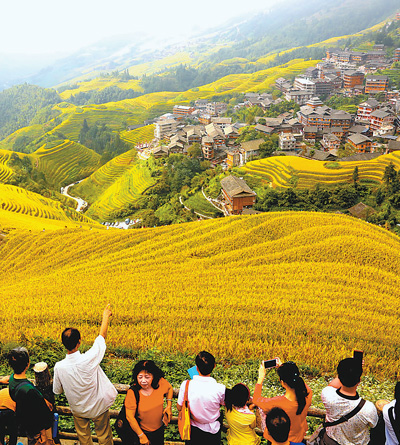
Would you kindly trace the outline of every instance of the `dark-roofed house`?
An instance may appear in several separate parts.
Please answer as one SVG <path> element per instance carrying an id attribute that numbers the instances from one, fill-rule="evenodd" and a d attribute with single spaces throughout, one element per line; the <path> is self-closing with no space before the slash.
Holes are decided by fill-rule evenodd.
<path id="1" fill-rule="evenodd" d="M 244 208 L 250 207 L 254 205 L 256 200 L 256 193 L 252 190 L 250 188 L 244 180 L 235 176 L 231 175 L 226 177 L 221 180 L 221 183 L 223 198 L 228 214 L 240 214 Z"/>
<path id="2" fill-rule="evenodd" d="M 277 133 L 277 131 L 274 127 L 270 127 L 265 125 L 259 124 L 258 123 L 255 127 L 255 130 L 265 134 L 267 134 L 269 135 L 273 133 Z"/>
<path id="3" fill-rule="evenodd" d="M 323 139 L 321 143 L 323 147 L 327 150 L 335 149 L 339 149 L 341 140 L 334 134 L 332 133 L 328 133 L 323 135 Z"/>
<path id="4" fill-rule="evenodd" d="M 382 109 L 379 109 L 372 112 L 369 117 L 371 130 L 374 131 L 378 130 L 382 127 L 386 125 L 390 125 L 393 124 L 395 117 L 391 112 L 386 111 Z"/>
<path id="5" fill-rule="evenodd" d="M 335 154 L 321 150 L 314 149 L 309 147 L 304 147 L 306 148 L 302 151 L 301 156 L 302 157 L 319 161 L 333 161 L 337 160 L 337 156 Z"/>
<path id="6" fill-rule="evenodd" d="M 400 151 L 400 141 L 398 141 L 390 140 L 388 144 L 388 153 L 392 153 L 394 151 Z"/>
<path id="7" fill-rule="evenodd" d="M 348 138 L 348 143 L 356 149 L 358 153 L 364 153 L 371 152 L 372 140 L 369 138 L 361 134 L 356 133 L 351 135 Z"/>
<path id="8" fill-rule="evenodd" d="M 349 213 L 353 216 L 360 219 L 366 219 L 376 211 L 371 207 L 361 202 L 348 209 Z"/>
<path id="9" fill-rule="evenodd" d="M 265 143 L 264 139 L 257 139 L 252 141 L 242 142 L 241 144 L 241 148 L 240 150 L 243 154 L 243 160 L 245 163 L 251 160 L 259 155 L 259 147 L 264 141 Z"/>
<path id="10" fill-rule="evenodd" d="M 151 150 L 152 155 L 156 158 L 158 158 L 168 156 L 168 149 L 165 147 L 159 146 Z"/>
<path id="11" fill-rule="evenodd" d="M 366 77 L 365 84 L 365 94 L 375 94 L 379 92 L 386 91 L 388 88 L 388 78 L 387 76 L 377 75 L 370 75 Z"/>
<path id="12" fill-rule="evenodd" d="M 318 131 L 318 127 L 314 126 L 305 126 L 303 130 L 304 139 L 307 140 L 316 140 L 317 138 L 321 139 L 322 137 L 322 132 L 320 132 Z"/>
<path id="13" fill-rule="evenodd" d="M 224 129 L 224 133 L 226 137 L 226 143 L 230 145 L 233 145 L 240 135 L 238 131 L 231 125 Z"/>
<path id="14" fill-rule="evenodd" d="M 210 160 L 214 158 L 214 141 L 212 137 L 208 136 L 204 136 L 202 139 L 201 146 L 203 153 L 204 157 L 206 160 Z"/>

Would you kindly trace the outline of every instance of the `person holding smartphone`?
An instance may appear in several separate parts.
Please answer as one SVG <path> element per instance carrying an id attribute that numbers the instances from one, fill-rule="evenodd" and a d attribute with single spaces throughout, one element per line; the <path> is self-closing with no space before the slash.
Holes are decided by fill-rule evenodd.
<path id="1" fill-rule="evenodd" d="M 267 413 L 274 407 L 282 408 L 286 412 L 290 419 L 290 423 L 289 442 L 301 443 L 308 428 L 306 418 L 312 399 L 312 391 L 300 376 L 299 370 L 296 364 L 290 361 L 282 363 L 278 357 L 276 362 L 277 370 L 281 385 L 286 390 L 284 395 L 271 398 L 266 398 L 261 396 L 262 386 L 266 373 L 266 368 L 263 361 L 260 366 L 258 380 L 255 388 L 253 398 L 253 403 Z M 263 436 L 271 442 L 273 439 L 266 428 Z"/>
<path id="2" fill-rule="evenodd" d="M 133 385 L 128 391 L 125 400 L 126 417 L 133 431 L 138 435 L 140 445 L 164 445 L 164 426 L 168 425 L 172 417 L 171 404 L 172 406 L 173 389 L 171 385 L 164 377 L 164 372 L 151 360 L 141 360 L 135 366 L 132 373 Z M 165 396 L 167 401 L 166 407 L 164 409 L 164 400 Z M 138 398 L 133 392 L 137 390 Z"/>

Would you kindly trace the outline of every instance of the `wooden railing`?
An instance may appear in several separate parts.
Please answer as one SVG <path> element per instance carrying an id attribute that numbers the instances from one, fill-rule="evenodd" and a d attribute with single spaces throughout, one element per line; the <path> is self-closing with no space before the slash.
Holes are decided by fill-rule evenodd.
<path id="1" fill-rule="evenodd" d="M 307 416 L 320 418 L 323 419 L 325 418 L 325 410 L 318 408 L 310 407 L 308 411 Z M 77 440 L 78 438 L 77 433 L 71 433 L 59 431 L 59 437 L 62 439 Z M 72 416 L 70 408 L 65 406 L 57 406 L 56 408 L 59 415 L 62 416 Z M 129 388 L 129 385 L 118 384 L 114 384 L 119 394 L 126 394 Z M 115 418 L 119 415 L 119 410 L 111 409 L 110 412 L 110 418 Z M 178 417 L 173 416 L 170 424 L 178 424 Z M 176 398 L 178 397 L 179 389 L 174 388 L 173 397 Z M 260 429 L 256 428 L 256 433 L 262 436 L 263 433 Z M 121 439 L 118 438 L 114 438 L 114 443 L 121 443 Z M 226 431 L 228 426 L 224 423 L 221 430 Z M 97 436 L 92 436 L 93 441 L 97 442 Z"/>

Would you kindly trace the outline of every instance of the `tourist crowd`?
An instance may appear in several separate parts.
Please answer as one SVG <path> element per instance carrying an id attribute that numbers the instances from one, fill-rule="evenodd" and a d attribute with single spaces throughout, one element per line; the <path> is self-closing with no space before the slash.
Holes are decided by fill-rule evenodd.
<path id="1" fill-rule="evenodd" d="M 181 411 L 188 401 L 190 410 L 190 440 L 186 442 L 193 445 L 214 445 L 221 443 L 221 406 L 225 406 L 225 417 L 228 425 L 227 440 L 229 445 L 258 445 L 262 439 L 254 432 L 257 424 L 263 431 L 264 438 L 273 445 L 293 445 L 305 443 L 305 435 L 308 429 L 306 417 L 312 401 L 312 391 L 302 378 L 296 364 L 292 362 L 283 363 L 278 359 L 272 363 L 262 362 L 259 367 L 258 378 L 252 397 L 248 388 L 243 382 L 229 389 L 211 377 L 215 364 L 215 359 L 208 351 L 202 351 L 196 357 L 192 378 L 181 383 L 176 407 Z M 73 416 L 76 432 L 81 445 L 93 445 L 90 426 L 92 421 L 100 445 L 113 445 L 109 411 L 117 395 L 117 391 L 100 366 L 106 350 L 106 339 L 109 322 L 112 312 L 109 305 L 104 310 L 99 334 L 90 350 L 80 354 L 81 336 L 76 328 L 66 328 L 62 334 L 62 342 L 67 351 L 66 358 L 55 365 L 53 382 L 33 383 L 25 376 L 30 364 L 28 352 L 24 347 L 14 348 L 9 355 L 9 363 L 14 372 L 0 383 L 8 383 L 8 387 L 0 391 L 0 440 L 4 445 L 5 435 L 9 436 L 8 445 L 16 445 L 18 429 L 27 435 L 29 445 L 39 444 L 48 445 L 59 442 L 54 424 L 54 394 L 65 393 Z M 312 445 L 366 445 L 370 443 L 370 429 L 378 424 L 378 414 L 374 404 L 361 398 L 357 392 L 362 373 L 362 360 L 354 358 L 345 358 L 338 364 L 336 377 L 322 390 L 321 397 L 326 410 L 326 418 L 323 425 L 307 442 Z M 133 367 L 132 382 L 114 427 L 125 445 L 164 445 L 164 429 L 172 418 L 173 387 L 165 378 L 162 370 L 152 360 L 141 360 Z M 400 384 L 397 383 L 394 400 L 383 408 L 383 414 L 387 445 L 400 444 Z M 284 392 L 281 396 L 268 398 L 261 396 L 267 367 L 275 367 Z M 44 368 L 42 364 L 37 364 L 34 369 L 40 373 Z"/>

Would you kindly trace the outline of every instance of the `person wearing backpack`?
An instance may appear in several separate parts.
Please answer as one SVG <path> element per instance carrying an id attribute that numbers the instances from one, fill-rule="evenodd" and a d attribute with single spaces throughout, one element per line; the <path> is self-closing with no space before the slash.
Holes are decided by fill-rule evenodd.
<path id="1" fill-rule="evenodd" d="M 382 411 L 385 427 L 385 432 L 386 440 L 385 445 L 398 445 L 400 442 L 400 382 L 397 382 L 395 389 L 395 399 L 391 402 L 385 405 Z"/>
<path id="2" fill-rule="evenodd" d="M 9 390 L 10 396 L 16 403 L 16 416 L 18 424 L 23 428 L 28 437 L 29 443 L 34 443 L 46 445 L 54 445 L 51 428 L 53 421 L 53 415 L 42 394 L 25 376 L 30 364 L 29 355 L 27 349 L 23 347 L 17 347 L 10 352 L 8 360 L 10 365 L 14 372 L 9 379 Z"/>

